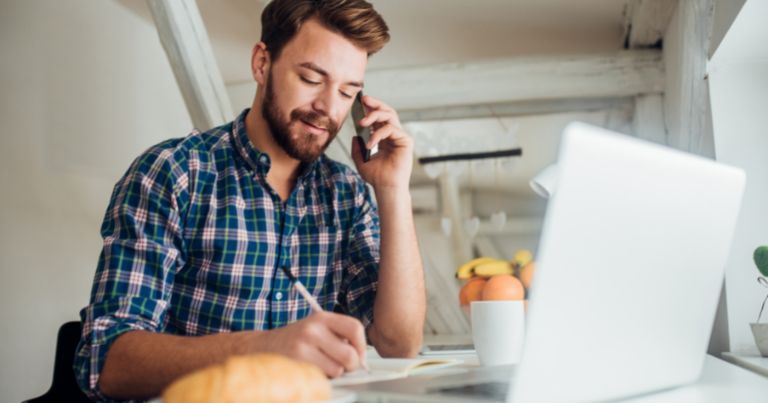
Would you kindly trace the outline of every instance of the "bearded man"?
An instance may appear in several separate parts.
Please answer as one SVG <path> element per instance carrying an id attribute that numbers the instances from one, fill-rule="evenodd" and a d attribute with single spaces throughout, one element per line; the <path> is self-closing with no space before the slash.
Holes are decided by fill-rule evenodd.
<path id="1" fill-rule="evenodd" d="M 258 88 L 252 106 L 228 124 L 155 145 L 137 158 L 114 189 L 101 230 L 104 241 L 88 306 L 81 311 L 83 330 L 74 365 L 81 388 L 92 398 L 102 400 L 145 399 L 156 395 L 177 377 L 241 353 L 274 352 L 315 364 L 330 378 L 358 368 L 364 360 L 366 345 L 371 343 L 382 356 L 414 356 L 421 345 L 425 312 L 425 293 L 421 262 L 413 223 L 409 186 L 413 157 L 413 142 L 403 130 L 395 110 L 373 97 L 362 97 L 368 113 L 358 124 L 374 129 L 366 148 L 379 147 L 378 155 L 363 163 L 361 144 L 353 142 L 352 156 L 358 173 L 323 154 L 348 115 L 356 94 L 362 90 L 367 60 L 390 39 L 384 19 L 364 0 L 273 0 L 262 12 L 262 39 L 253 48 L 250 67 Z M 295 292 L 284 268 L 301 281 L 325 311 L 313 313 L 307 301 Z"/>

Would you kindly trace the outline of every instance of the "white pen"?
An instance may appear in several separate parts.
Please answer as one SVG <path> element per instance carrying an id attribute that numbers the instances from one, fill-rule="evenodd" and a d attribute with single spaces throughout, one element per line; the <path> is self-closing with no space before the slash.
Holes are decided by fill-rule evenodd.
<path id="1" fill-rule="evenodd" d="M 314 312 L 322 312 L 324 311 L 316 300 L 308 291 L 305 287 L 290 271 L 286 266 L 281 266 L 282 271 L 284 272 L 291 282 L 293 286 L 297 291 L 309 304 L 311 308 Z M 365 370 L 370 372 L 370 370 L 365 359 L 364 355 L 361 360 L 361 365 Z"/>

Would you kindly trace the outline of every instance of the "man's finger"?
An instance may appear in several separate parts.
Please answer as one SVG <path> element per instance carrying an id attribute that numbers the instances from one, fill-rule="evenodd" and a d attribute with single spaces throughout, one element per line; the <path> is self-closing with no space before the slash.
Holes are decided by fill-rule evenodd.
<path id="1" fill-rule="evenodd" d="M 357 350 L 345 339 L 340 338 L 328 328 L 324 328 L 325 332 L 322 336 L 323 340 L 319 345 L 319 349 L 327 356 L 338 364 L 343 366 L 346 371 L 352 371 L 360 367 L 362 358 Z"/>
<path id="2" fill-rule="evenodd" d="M 368 142 L 369 148 L 370 148 L 386 139 L 390 140 L 394 143 L 389 143 L 396 147 L 407 146 L 407 140 L 403 141 L 403 140 L 408 138 L 407 134 L 400 128 L 394 125 L 387 124 L 373 132 Z"/>
<path id="3" fill-rule="evenodd" d="M 378 122 L 383 123 L 396 123 L 394 113 L 390 111 L 382 110 L 377 110 L 371 112 L 358 122 L 361 125 L 365 127 L 371 126 Z"/>
<path id="4" fill-rule="evenodd" d="M 326 320 L 329 329 L 340 338 L 348 340 L 351 345 L 358 351 L 360 357 L 364 357 L 366 346 L 365 331 L 361 322 L 353 317 L 341 314 L 331 313 Z"/>
<path id="5" fill-rule="evenodd" d="M 377 109 L 384 108 L 392 109 L 387 105 L 383 102 L 369 95 L 365 95 L 362 99 L 363 103 L 367 106 L 373 109 Z"/>
<path id="6" fill-rule="evenodd" d="M 330 357 L 317 346 L 307 346 L 305 351 L 303 353 L 303 359 L 316 365 L 330 378 L 335 378 L 343 374 L 345 369 L 343 366 Z"/>
<path id="7" fill-rule="evenodd" d="M 388 138 L 393 136 L 395 129 L 392 125 L 385 125 L 374 131 L 371 135 L 367 143 L 367 147 L 370 149 L 374 147 L 375 145 Z"/>
<path id="8" fill-rule="evenodd" d="M 398 115 L 394 108 L 393 108 L 379 100 L 370 96 L 363 96 L 363 102 L 369 109 L 368 113 L 372 113 L 378 111 L 389 113 L 391 116 L 390 121 L 398 125 L 401 125 Z"/>

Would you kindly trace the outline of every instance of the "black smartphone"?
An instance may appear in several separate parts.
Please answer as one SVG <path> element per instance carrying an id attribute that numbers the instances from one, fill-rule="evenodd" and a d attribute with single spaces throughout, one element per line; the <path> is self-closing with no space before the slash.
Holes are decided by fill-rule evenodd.
<path id="1" fill-rule="evenodd" d="M 362 102 L 362 91 L 360 91 L 355 98 L 351 110 L 352 117 L 356 132 L 356 138 L 360 146 L 361 150 L 363 150 L 363 158 L 364 162 L 368 162 L 371 158 L 371 150 L 366 148 L 366 144 L 371 137 L 371 127 L 362 127 L 357 123 L 366 116 L 365 108 Z"/>

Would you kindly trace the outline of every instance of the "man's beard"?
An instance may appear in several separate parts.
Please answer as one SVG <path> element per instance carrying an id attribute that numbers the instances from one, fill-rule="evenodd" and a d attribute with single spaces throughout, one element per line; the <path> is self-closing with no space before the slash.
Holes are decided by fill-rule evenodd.
<path id="1" fill-rule="evenodd" d="M 267 123 L 274 140 L 291 158 L 307 163 L 315 161 L 327 148 L 338 133 L 339 125 L 326 115 L 312 110 L 306 111 L 295 109 L 291 111 L 288 121 L 281 120 L 283 114 L 277 105 L 272 85 L 271 71 L 267 80 L 265 97 L 262 106 L 262 113 Z M 328 140 L 323 144 L 318 144 L 314 135 L 306 132 L 300 133 L 295 138 L 291 136 L 291 125 L 301 125 L 302 120 L 314 126 L 326 129 L 328 133 Z"/>

